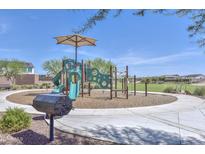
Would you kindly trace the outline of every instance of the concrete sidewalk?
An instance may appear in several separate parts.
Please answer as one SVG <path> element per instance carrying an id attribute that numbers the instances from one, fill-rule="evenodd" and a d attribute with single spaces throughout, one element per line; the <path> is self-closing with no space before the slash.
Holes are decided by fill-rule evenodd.
<path id="1" fill-rule="evenodd" d="M 146 107 L 131 108 L 113 109 L 77 109 L 73 110 L 70 114 L 63 117 L 55 120 L 55 127 L 66 132 L 92 137 L 94 138 L 112 141 L 121 144 L 205 144 L 205 100 L 195 97 L 186 95 L 172 94 L 165 94 L 167 95 L 171 95 L 177 97 L 177 101 L 172 103 L 163 105 Z M 6 92 L 0 93 L 0 111 L 4 111 L 8 107 L 21 107 L 25 108 L 27 112 L 35 113 L 39 113 L 34 109 L 30 106 L 13 104 L 12 102 L 8 102 L 5 97 L 15 92 L 9 91 L 11 92 Z M 165 93 L 154 93 L 157 94 L 163 94 Z M 21 91 L 14 91 L 17 92 L 23 92 Z"/>
<path id="2" fill-rule="evenodd" d="M 64 131 L 100 139 L 112 141 L 121 144 L 205 144 L 205 107 L 204 100 L 196 97 L 184 95 L 178 95 L 170 94 L 177 97 L 179 99 L 177 101 L 172 103 L 163 105 L 147 107 L 116 109 L 76 109 L 69 114 L 60 119 L 56 119 L 55 123 L 55 127 Z"/>
<path id="3" fill-rule="evenodd" d="M 32 90 L 22 90 L 6 91 L 0 92 L 0 112 L 2 112 L 6 111 L 7 108 L 12 108 L 16 107 L 23 108 L 26 112 L 34 114 L 44 114 L 40 112 L 39 112 L 32 107 L 33 106 L 27 105 L 23 105 L 14 103 L 7 100 L 6 97 L 12 94 L 21 92 L 32 91 L 43 90 L 41 89 L 34 89 L 36 90 L 30 89 Z"/>

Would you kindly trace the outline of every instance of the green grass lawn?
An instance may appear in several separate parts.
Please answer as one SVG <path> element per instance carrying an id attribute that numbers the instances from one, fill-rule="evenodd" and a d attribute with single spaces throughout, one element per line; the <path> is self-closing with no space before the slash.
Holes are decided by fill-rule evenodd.
<path id="1" fill-rule="evenodd" d="M 170 83 L 164 83 L 162 84 L 148 84 L 148 91 L 153 92 L 163 92 L 165 88 L 166 89 L 168 87 L 172 87 L 178 89 L 178 90 L 181 89 L 182 91 L 187 90 L 191 92 L 192 94 L 194 90 L 198 87 L 200 86 L 195 86 L 190 84 Z M 136 90 L 139 91 L 144 91 L 145 89 L 145 84 L 143 83 L 140 83 L 136 84 Z M 129 90 L 134 90 L 134 84 L 132 83 L 130 84 L 129 85 Z M 121 83 L 118 83 L 118 89 L 121 89 Z"/>

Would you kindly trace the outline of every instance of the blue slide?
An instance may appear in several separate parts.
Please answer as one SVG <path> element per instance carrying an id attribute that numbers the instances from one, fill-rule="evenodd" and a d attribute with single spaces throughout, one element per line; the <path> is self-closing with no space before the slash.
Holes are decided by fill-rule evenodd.
<path id="1" fill-rule="evenodd" d="M 70 82 L 70 86 L 69 97 L 70 99 L 74 100 L 79 96 L 80 86 L 80 81 L 75 82 L 77 83 Z"/>
<path id="2" fill-rule="evenodd" d="M 68 80 L 69 84 L 69 98 L 73 100 L 75 100 L 79 95 L 80 88 L 81 76 L 81 72 L 79 67 L 76 68 L 72 70 L 70 70 L 69 75 L 69 82 Z"/>

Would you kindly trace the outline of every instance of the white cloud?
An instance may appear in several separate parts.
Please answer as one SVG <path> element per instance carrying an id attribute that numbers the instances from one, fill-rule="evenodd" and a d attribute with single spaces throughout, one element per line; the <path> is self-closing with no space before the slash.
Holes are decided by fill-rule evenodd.
<path id="1" fill-rule="evenodd" d="M 128 65 L 138 65 L 145 64 L 149 65 L 154 64 L 161 64 L 175 61 L 180 60 L 194 56 L 199 56 L 204 54 L 201 52 L 195 51 L 191 51 L 193 52 L 183 52 L 176 54 L 169 55 L 160 57 L 148 58 L 142 58 L 135 55 L 134 57 L 134 55 L 130 56 L 126 56 L 126 55 L 119 58 L 113 58 L 112 61 L 117 64 L 123 65 L 127 64 Z"/>
<path id="2" fill-rule="evenodd" d="M 8 25 L 4 23 L 0 23 L 0 34 L 2 34 L 6 33 L 8 29 Z"/>

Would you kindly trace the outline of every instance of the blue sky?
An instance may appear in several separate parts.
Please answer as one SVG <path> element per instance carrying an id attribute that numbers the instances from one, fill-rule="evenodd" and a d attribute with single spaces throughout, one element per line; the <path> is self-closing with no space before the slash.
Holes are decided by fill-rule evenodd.
<path id="1" fill-rule="evenodd" d="M 97 47 L 83 47 L 79 48 L 79 59 L 92 59 L 98 57 L 113 61 L 116 64 L 122 69 L 125 65 L 129 65 L 130 74 L 135 74 L 138 76 L 150 76 L 166 74 L 176 74 L 205 73 L 205 58 L 204 49 L 198 47 L 194 39 L 188 38 L 188 33 L 186 29 L 190 22 L 187 18 L 180 18 L 173 16 L 167 16 L 152 14 L 148 14 L 143 17 L 137 17 L 132 15 L 132 10 L 126 10 L 122 15 L 117 18 L 113 18 L 113 14 L 109 15 L 107 19 L 99 23 L 83 35 L 92 37 L 97 39 Z M 71 34 L 73 30 L 81 26 L 89 16 L 95 13 L 95 10 L 70 11 L 71 10 L 0 10 L 0 59 L 13 58 L 30 62 L 34 64 L 37 73 L 45 73 L 42 68 L 42 64 L 45 60 L 62 58 L 64 55 L 74 59 L 74 47 L 63 45 L 57 45 L 54 37 L 57 36 Z"/>

